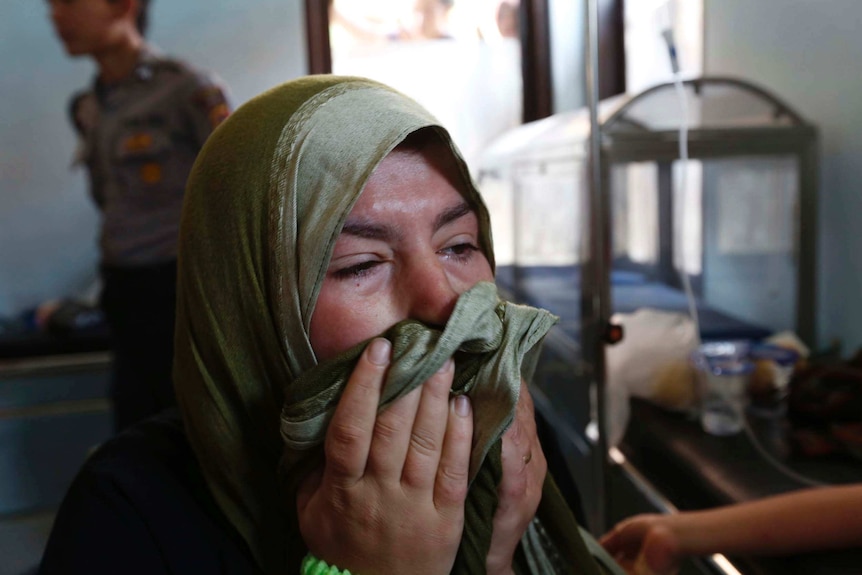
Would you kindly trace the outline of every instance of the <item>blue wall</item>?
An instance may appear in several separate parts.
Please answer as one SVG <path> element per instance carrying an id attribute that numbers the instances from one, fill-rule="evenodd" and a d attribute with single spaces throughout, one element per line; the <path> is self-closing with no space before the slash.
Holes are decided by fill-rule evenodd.
<path id="1" fill-rule="evenodd" d="M 751 79 L 772 90 L 821 129 L 821 164 L 818 241 L 818 340 L 824 345 L 836 338 L 843 343 L 845 353 L 852 353 L 862 345 L 862 238 L 859 232 L 862 213 L 862 108 L 859 101 L 862 90 L 859 56 L 862 52 L 862 1 L 848 0 L 706 0 L 704 15 L 705 30 L 704 69 L 707 74 L 732 74 Z"/>
<path id="2" fill-rule="evenodd" d="M 45 1 L 4 2 L 0 28 L 0 53 L 8 56 L 0 60 L 0 100 L 4 104 L 0 113 L 0 316 L 10 316 L 50 298 L 77 294 L 95 279 L 98 216 L 87 195 L 85 173 L 69 168 L 76 141 L 66 116 L 69 95 L 90 83 L 94 68 L 88 60 L 71 60 L 65 55 L 49 24 Z M 228 83 L 234 104 L 238 104 L 270 87 L 306 72 L 303 2 L 295 0 L 153 0 L 149 39 L 161 48 L 217 73 Z"/>

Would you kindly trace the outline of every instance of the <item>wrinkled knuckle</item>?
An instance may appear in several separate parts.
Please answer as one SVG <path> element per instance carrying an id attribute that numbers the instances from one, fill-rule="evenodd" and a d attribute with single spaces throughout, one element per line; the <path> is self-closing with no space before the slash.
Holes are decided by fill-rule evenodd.
<path id="1" fill-rule="evenodd" d="M 338 474 L 344 474 L 349 472 L 350 463 L 356 451 L 355 447 L 357 440 L 355 433 L 347 429 L 337 431 L 333 429 L 326 439 L 324 449 L 325 457 L 327 466 L 331 472 Z"/>
<path id="2" fill-rule="evenodd" d="M 421 455 L 431 456 L 440 450 L 440 444 L 429 432 L 422 430 L 412 430 L 410 443 L 411 448 Z"/>
<path id="3" fill-rule="evenodd" d="M 449 501 L 461 501 L 465 499 L 468 491 L 468 473 L 467 469 L 450 465 L 442 465 L 438 470 L 438 488 L 442 496 Z"/>
<path id="4" fill-rule="evenodd" d="M 348 460 L 346 457 L 346 451 L 342 451 L 331 455 L 327 451 L 327 459 L 326 463 L 328 471 L 330 474 L 336 477 L 343 477 L 351 474 L 351 468 Z"/>
<path id="5" fill-rule="evenodd" d="M 325 444 L 325 448 L 327 456 L 334 455 L 349 450 L 359 443 L 365 432 L 360 426 L 341 423 L 342 424 L 331 425 L 327 433 Z"/>
<path id="6" fill-rule="evenodd" d="M 392 442 L 399 432 L 399 422 L 390 422 L 387 420 L 378 419 L 375 423 L 374 428 L 374 433 L 375 437 L 384 441 L 385 442 Z"/>

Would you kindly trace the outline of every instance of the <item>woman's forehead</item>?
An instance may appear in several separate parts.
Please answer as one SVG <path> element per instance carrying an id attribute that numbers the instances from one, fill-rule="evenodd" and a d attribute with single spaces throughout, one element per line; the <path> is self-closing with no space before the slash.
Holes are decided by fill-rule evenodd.
<path id="1" fill-rule="evenodd" d="M 436 214 L 455 211 L 472 211 L 462 189 L 457 169 L 452 162 L 440 163 L 425 150 L 417 152 L 412 151 L 406 152 L 396 150 L 381 161 L 366 183 L 356 202 L 348 215 L 346 226 L 355 221 L 384 216 L 402 215 L 408 220 L 432 213 Z"/>
<path id="2" fill-rule="evenodd" d="M 461 196 L 468 197 L 469 182 L 465 179 L 449 146 L 436 137 L 420 143 L 408 140 L 398 146 L 385 156 L 374 169 L 363 190 L 367 189 L 369 183 L 379 183 L 385 180 L 401 180 L 410 185 L 419 185 L 431 178 L 442 178 Z M 423 189 L 407 188 L 404 193 L 422 194 Z"/>

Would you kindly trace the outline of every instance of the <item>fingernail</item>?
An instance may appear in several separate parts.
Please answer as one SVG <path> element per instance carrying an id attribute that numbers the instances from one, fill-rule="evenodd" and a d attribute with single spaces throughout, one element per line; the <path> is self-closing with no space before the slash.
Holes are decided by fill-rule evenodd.
<path id="1" fill-rule="evenodd" d="M 437 373 L 445 373 L 449 371 L 453 365 L 453 361 L 451 357 L 444 362 L 444 364 L 438 369 Z"/>
<path id="2" fill-rule="evenodd" d="M 377 365 L 386 365 L 389 361 L 391 347 L 391 343 L 384 338 L 375 338 L 369 346 L 368 357 L 371 362 Z"/>
<path id="3" fill-rule="evenodd" d="M 466 417 L 470 415 L 470 410 L 471 408 L 469 399 L 467 395 L 461 395 L 455 398 L 455 410 L 456 414 L 462 417 Z"/>

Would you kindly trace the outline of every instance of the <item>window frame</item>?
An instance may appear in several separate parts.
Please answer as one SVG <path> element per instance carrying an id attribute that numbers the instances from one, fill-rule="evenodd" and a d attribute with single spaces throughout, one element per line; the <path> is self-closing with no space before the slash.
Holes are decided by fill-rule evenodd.
<path id="1" fill-rule="evenodd" d="M 519 0 L 521 35 L 523 102 L 522 119 L 524 123 L 548 117 L 554 113 L 552 92 L 553 82 L 551 67 L 549 0 Z M 623 0 L 597 0 L 599 15 L 599 97 L 605 98 L 625 91 L 624 22 Z M 329 0 L 305 0 L 306 32 L 308 52 L 308 70 L 310 74 L 329 74 L 332 70 L 332 58 L 329 34 Z"/>

